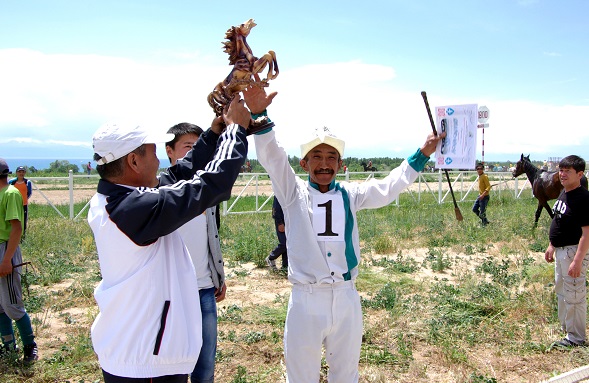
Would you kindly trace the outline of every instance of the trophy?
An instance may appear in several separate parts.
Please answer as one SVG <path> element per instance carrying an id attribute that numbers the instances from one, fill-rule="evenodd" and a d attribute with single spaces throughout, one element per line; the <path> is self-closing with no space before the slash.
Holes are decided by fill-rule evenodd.
<path id="1" fill-rule="evenodd" d="M 239 26 L 234 26 L 226 31 L 225 38 L 229 41 L 223 42 L 225 52 L 229 54 L 229 63 L 233 68 L 227 77 L 216 85 L 214 89 L 209 95 L 207 99 L 209 104 L 213 109 L 217 116 L 221 116 L 226 105 L 230 103 L 236 94 L 250 86 L 267 87 L 269 80 L 275 79 L 279 72 L 276 57 L 274 51 L 269 51 L 260 58 L 254 56 L 246 40 L 252 28 L 256 26 L 254 19 L 250 19 Z M 247 130 L 249 135 L 274 126 L 274 123 L 270 122 L 266 116 L 262 116 L 255 119 L 250 125 Z M 267 64 L 268 70 L 266 78 L 256 81 L 254 75 L 259 74 L 265 69 Z"/>

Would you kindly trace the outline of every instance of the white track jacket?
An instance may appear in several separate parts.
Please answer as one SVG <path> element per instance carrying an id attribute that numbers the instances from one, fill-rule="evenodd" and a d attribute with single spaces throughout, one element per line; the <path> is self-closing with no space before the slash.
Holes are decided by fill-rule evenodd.
<path id="1" fill-rule="evenodd" d="M 197 361 L 202 343 L 202 329 L 197 280 L 190 256 L 177 230 L 181 226 L 207 209 L 230 197 L 232 186 L 247 155 L 247 143 L 245 129 L 231 124 L 220 137 L 209 130 L 203 134 L 186 157 L 160 175 L 158 188 L 133 188 L 100 180 L 96 194 L 90 202 L 88 221 L 95 237 L 102 278 L 94 293 L 100 312 L 93 324 L 91 331 L 93 346 L 102 368 L 112 375 L 133 378 L 144 378 L 191 373 Z"/>

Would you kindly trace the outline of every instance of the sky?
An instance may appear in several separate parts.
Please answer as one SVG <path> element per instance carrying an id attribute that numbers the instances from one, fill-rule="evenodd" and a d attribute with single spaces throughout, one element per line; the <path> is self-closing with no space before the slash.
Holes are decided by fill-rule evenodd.
<path id="1" fill-rule="evenodd" d="M 299 145 L 317 128 L 325 126 L 347 142 L 344 157 L 407 157 L 422 145 L 431 128 L 420 92 L 426 90 L 430 106 L 476 104 L 489 108 L 489 128 L 477 130 L 477 159 L 487 161 L 516 161 L 522 153 L 537 161 L 576 153 L 589 161 L 589 22 L 589 2 L 584 0 L 442 0 L 286 1 L 106 0 L 9 0 L 0 2 L 0 158 L 92 158 L 91 136 L 104 123 L 124 120 L 163 130 L 185 120 L 207 128 L 215 115 L 205 99 L 212 90 L 232 70 L 222 46 L 227 28 L 253 18 L 257 24 L 246 39 L 256 57 L 275 50 L 280 73 L 267 90 L 279 92 L 267 112 L 275 124 L 276 136 L 289 155 L 300 155 Z M 249 158 L 256 158 L 254 141 L 250 138 Z M 161 159 L 166 157 L 162 147 L 157 149 Z"/>

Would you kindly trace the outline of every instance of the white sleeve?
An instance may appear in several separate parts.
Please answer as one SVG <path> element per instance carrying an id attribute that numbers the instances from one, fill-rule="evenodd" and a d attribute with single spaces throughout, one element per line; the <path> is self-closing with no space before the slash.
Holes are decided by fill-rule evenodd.
<path id="1" fill-rule="evenodd" d="M 297 183 L 302 181 L 296 175 L 288 161 L 288 157 L 284 149 L 276 142 L 275 132 L 272 130 L 266 133 L 253 136 L 256 147 L 256 152 L 259 162 L 265 169 L 269 175 L 272 183 L 273 190 L 279 201 L 283 207 L 289 206 L 291 202 L 297 198 Z"/>

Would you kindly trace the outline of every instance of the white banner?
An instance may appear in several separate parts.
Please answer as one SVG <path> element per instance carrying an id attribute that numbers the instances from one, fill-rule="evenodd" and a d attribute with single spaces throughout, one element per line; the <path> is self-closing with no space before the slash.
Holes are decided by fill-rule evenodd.
<path id="1" fill-rule="evenodd" d="M 436 168 L 445 169 L 474 169 L 476 161 L 476 149 L 478 114 L 478 108 L 477 104 L 467 104 L 463 105 L 441 106 L 435 108 L 436 124 L 438 133 L 446 132 L 446 137 L 440 141 L 436 150 Z"/>

